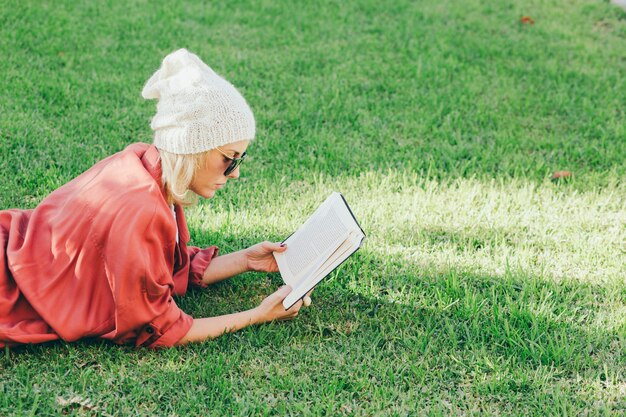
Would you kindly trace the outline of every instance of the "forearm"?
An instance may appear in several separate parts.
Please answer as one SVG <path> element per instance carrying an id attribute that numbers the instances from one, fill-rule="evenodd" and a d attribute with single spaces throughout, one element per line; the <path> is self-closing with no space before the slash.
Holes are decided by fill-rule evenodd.
<path id="1" fill-rule="evenodd" d="M 191 328 L 183 338 L 176 343 L 177 346 L 186 344 L 192 342 L 198 342 L 217 337 L 226 333 L 234 332 L 253 324 L 257 324 L 269 322 L 276 320 L 283 320 L 290 319 L 296 316 L 302 305 L 302 301 L 298 302 L 286 311 L 283 305 L 283 300 L 291 291 L 290 286 L 283 286 L 275 292 L 264 299 L 262 303 L 256 308 L 237 313 L 209 318 L 194 319 Z"/>
<path id="2" fill-rule="evenodd" d="M 252 309 L 241 312 L 215 317 L 194 319 L 192 326 L 186 335 L 175 344 L 178 346 L 193 342 L 200 342 L 208 339 L 212 339 L 220 336 L 226 333 L 234 332 L 256 323 L 258 315 L 256 309 Z"/>
<path id="3" fill-rule="evenodd" d="M 204 272 L 203 275 L 202 281 L 207 284 L 215 283 L 239 274 L 248 271 L 247 259 L 243 251 L 238 251 L 214 258 Z"/>

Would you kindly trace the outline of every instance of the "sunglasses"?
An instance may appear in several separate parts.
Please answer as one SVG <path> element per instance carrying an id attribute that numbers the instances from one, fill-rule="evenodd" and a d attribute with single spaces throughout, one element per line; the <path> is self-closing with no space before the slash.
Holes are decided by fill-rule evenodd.
<path id="1" fill-rule="evenodd" d="M 216 147 L 217 150 L 225 157 L 231 161 L 229 165 L 225 171 L 224 174 L 226 176 L 233 172 L 243 161 L 247 156 L 247 151 L 244 151 L 244 152 L 241 156 L 237 158 L 229 156 L 220 149 Z"/>

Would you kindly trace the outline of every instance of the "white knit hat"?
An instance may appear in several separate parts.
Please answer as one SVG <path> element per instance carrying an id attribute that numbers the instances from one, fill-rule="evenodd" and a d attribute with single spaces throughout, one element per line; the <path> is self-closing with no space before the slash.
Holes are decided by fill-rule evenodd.
<path id="1" fill-rule="evenodd" d="M 154 73 L 143 88 L 142 95 L 145 99 L 158 99 L 157 112 L 151 123 L 151 127 L 154 131 L 154 143 L 157 148 L 176 154 L 187 154 L 198 153 L 237 141 L 255 139 L 255 122 L 253 114 L 245 100 L 233 85 L 218 75 L 195 55 L 183 48 L 166 56 L 159 70 Z"/>

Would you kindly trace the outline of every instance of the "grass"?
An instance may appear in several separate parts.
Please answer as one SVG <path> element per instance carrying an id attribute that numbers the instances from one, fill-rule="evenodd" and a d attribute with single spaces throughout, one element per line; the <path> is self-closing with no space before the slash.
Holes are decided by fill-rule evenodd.
<path id="1" fill-rule="evenodd" d="M 343 192 L 368 235 L 363 248 L 314 292 L 314 305 L 292 322 L 259 326 L 198 345 L 156 352 L 116 346 L 96 340 L 8 349 L 0 354 L 0 415 L 490 415 L 622 415 L 626 413 L 626 139 L 625 125 L 626 13 L 604 1 L 362 2 L 235 2 L 170 4 L 163 2 L 7 2 L 0 10 L 0 208 L 34 208 L 43 197 L 104 157 L 135 141 L 150 142 L 149 121 L 155 105 L 140 98 L 141 87 L 166 53 L 183 46 L 195 52 L 243 91 L 257 117 L 258 133 L 240 179 L 187 214 L 194 245 L 218 244 L 224 253 L 267 239 L 284 239 L 333 189 Z M 198 318 L 252 307 L 281 283 L 277 275 L 247 274 L 176 300 L 185 311 Z M 548 178 L 557 169 L 575 173 L 572 181 L 552 183 Z M 522 15 L 531 15 L 535 25 L 520 24 Z"/>

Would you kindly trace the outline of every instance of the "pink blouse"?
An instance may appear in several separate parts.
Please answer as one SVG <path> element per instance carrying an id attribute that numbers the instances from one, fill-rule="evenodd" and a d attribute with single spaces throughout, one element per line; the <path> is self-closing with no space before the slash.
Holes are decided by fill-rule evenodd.
<path id="1" fill-rule="evenodd" d="M 178 308 L 171 296 L 185 294 L 189 284 L 204 287 L 201 279 L 204 271 L 218 251 L 215 246 L 204 249 L 186 246 L 190 238 L 182 208 L 176 204 L 176 221 L 162 191 L 160 158 L 156 147 L 138 142 L 103 160 L 70 182 L 51 193 L 33 210 L 0 210 L 0 346 L 43 342 L 59 339 L 70 341 L 88 337 L 100 337 L 121 344 L 127 343 L 154 348 L 172 346 L 188 332 L 194 319 Z M 175 241 L 178 226 L 179 244 Z"/>

